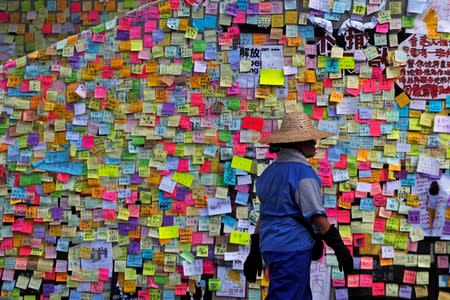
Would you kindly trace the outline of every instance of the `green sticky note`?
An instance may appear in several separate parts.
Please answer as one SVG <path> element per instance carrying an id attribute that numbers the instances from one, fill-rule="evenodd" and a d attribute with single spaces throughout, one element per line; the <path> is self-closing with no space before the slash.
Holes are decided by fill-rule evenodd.
<path id="1" fill-rule="evenodd" d="M 312 104 L 306 103 L 307 104 L 303 103 L 303 109 L 304 113 L 308 114 L 306 115 L 311 115 L 312 113 Z"/>
<path id="2" fill-rule="evenodd" d="M 34 2 L 34 6 L 35 10 L 40 10 L 44 8 L 45 6 L 44 1 L 42 0 L 38 0 Z"/>
<path id="3" fill-rule="evenodd" d="M 208 281 L 208 289 L 211 291 L 220 291 L 221 289 L 221 280 L 217 278 L 210 278 Z"/>
<path id="4" fill-rule="evenodd" d="M 195 256 L 190 252 L 181 252 L 180 257 L 187 261 L 187 262 L 191 264 L 195 260 Z"/>
<path id="5" fill-rule="evenodd" d="M 186 72 L 192 72 L 193 66 L 193 64 L 191 60 L 189 59 L 184 59 L 182 65 L 182 70 Z"/>
<path id="6" fill-rule="evenodd" d="M 413 28 L 415 23 L 415 16 L 402 16 L 402 27 L 405 28 Z"/>
<path id="7" fill-rule="evenodd" d="M 137 6 L 137 1 L 135 0 L 125 0 L 123 6 L 126 9 L 132 9 L 137 7 L 138 5 Z"/>
<path id="8" fill-rule="evenodd" d="M 205 48 L 206 42 L 203 40 L 194 40 L 193 45 L 193 51 L 196 52 L 205 52 Z"/>
<path id="9" fill-rule="evenodd" d="M 227 99 L 227 108 L 231 110 L 236 111 L 240 110 L 240 99 L 238 98 Z"/>
<path id="10" fill-rule="evenodd" d="M 143 136 L 135 136 L 133 137 L 132 138 L 132 145 L 138 146 L 139 145 L 144 145 L 145 143 L 145 137 Z"/>
<path id="11" fill-rule="evenodd" d="M 25 1 L 21 1 L 21 9 L 24 13 L 25 12 L 31 11 L 31 2 L 28 0 L 23 0 Z"/>
<path id="12" fill-rule="evenodd" d="M 105 25 L 104 23 L 100 23 L 102 24 L 97 25 L 92 28 L 92 31 L 95 33 L 100 33 L 105 31 L 106 30 Z"/>
<path id="13" fill-rule="evenodd" d="M 166 278 L 168 277 L 162 276 L 155 276 L 154 278 L 154 282 L 157 284 L 164 285 L 166 282 Z"/>
<path id="14" fill-rule="evenodd" d="M 232 139 L 231 131 L 227 130 L 220 130 L 219 133 L 219 140 L 222 142 L 230 142 Z"/>
<path id="15" fill-rule="evenodd" d="M 42 183 L 42 175 L 40 174 L 32 174 L 30 175 L 21 175 L 20 177 L 19 186 L 26 186 L 37 185 Z"/>

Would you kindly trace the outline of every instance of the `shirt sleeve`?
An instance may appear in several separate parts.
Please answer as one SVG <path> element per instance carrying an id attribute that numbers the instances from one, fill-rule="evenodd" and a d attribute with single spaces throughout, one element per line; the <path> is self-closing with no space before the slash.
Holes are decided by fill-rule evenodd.
<path id="1" fill-rule="evenodd" d="M 300 208 L 304 217 L 310 222 L 312 216 L 317 215 L 322 215 L 326 216 L 326 214 L 320 189 L 320 187 L 316 180 L 312 178 L 307 178 L 301 180 L 298 185 L 295 195 L 295 200 L 297 204 Z"/>

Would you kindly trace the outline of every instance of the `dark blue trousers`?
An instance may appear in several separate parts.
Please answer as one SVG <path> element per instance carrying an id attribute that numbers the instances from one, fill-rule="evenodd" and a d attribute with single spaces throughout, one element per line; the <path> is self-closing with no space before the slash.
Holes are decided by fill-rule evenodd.
<path id="1" fill-rule="evenodd" d="M 270 279 L 268 294 L 267 298 L 264 300 L 312 300 L 312 294 L 310 286 L 310 270 L 312 250 L 304 250 L 306 251 L 283 252 L 263 252 L 262 255 L 265 263 L 269 268 L 269 281 Z"/>

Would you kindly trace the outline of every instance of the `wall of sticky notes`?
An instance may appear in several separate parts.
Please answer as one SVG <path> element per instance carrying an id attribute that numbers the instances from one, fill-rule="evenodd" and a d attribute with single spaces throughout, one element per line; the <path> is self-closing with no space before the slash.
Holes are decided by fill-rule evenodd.
<path id="1" fill-rule="evenodd" d="M 149 2 L 151 2 L 147 0 L 38 0 L 2 0 L 0 3 L 0 61 L 5 62 L 9 59 L 19 57 L 30 52 L 44 48 L 70 35 L 79 33 L 84 30 L 94 26 L 100 25 L 117 16 L 122 16 L 127 12 Z"/>
<path id="2" fill-rule="evenodd" d="M 449 299 L 450 211 L 449 201 L 450 108 L 448 39 L 448 9 L 445 4 L 419 1 L 304 1 L 290 0 L 266 2 L 242 0 L 227 2 L 183 0 L 160 1 L 125 13 L 149 1 L 51 1 L 2 1 L 0 10 L 0 76 L 0 295 L 16 299 L 265 299 L 269 280 L 263 275 L 255 284 L 247 284 L 242 269 L 259 214 L 260 201 L 255 194 L 255 181 L 276 156 L 257 140 L 276 131 L 286 112 L 305 111 L 319 128 L 336 134 L 319 142 L 317 155 L 310 161 L 321 179 L 327 216 L 338 228 L 355 261 L 355 273 L 344 276 L 330 247 L 323 259 L 313 265 L 311 286 L 316 299 L 366 299 L 373 296 L 388 299 Z M 441 187 L 438 194 L 430 196 L 429 187 L 433 180 Z"/>

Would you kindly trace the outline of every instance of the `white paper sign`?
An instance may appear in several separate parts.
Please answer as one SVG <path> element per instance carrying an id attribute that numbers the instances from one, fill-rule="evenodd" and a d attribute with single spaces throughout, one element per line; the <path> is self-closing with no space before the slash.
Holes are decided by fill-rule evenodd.
<path id="1" fill-rule="evenodd" d="M 434 121 L 434 132 L 449 133 L 450 133 L 450 116 L 448 116 L 436 115 Z"/>
<path id="2" fill-rule="evenodd" d="M 421 156 L 420 154 L 417 168 L 417 172 L 431 175 L 436 176 L 440 175 L 439 174 L 440 164 L 439 160 L 435 158 L 422 155 Z"/>
<path id="3" fill-rule="evenodd" d="M 231 213 L 232 210 L 231 205 L 231 201 L 229 197 L 227 199 L 213 198 L 209 198 L 207 202 L 208 214 L 209 216 L 216 215 L 230 213 Z"/>
<path id="4" fill-rule="evenodd" d="M 189 262 L 185 261 L 182 262 L 183 268 L 183 275 L 186 276 L 201 276 L 203 272 L 203 260 L 201 259 L 196 259 L 190 264 Z"/>

